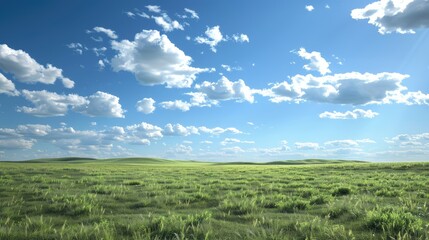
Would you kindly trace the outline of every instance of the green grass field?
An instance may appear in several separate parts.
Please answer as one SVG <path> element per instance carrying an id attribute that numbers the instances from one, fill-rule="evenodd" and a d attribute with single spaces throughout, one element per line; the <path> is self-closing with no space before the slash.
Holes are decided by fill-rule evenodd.
<path id="1" fill-rule="evenodd" d="M 245 163 L 223 164 L 171 161 L 159 159 L 95 159 L 66 158 L 62 159 L 42 159 L 18 163 L 0 162 L 0 239 L 429 239 L 429 212 L 427 204 L 429 196 L 429 163 L 374 163 L 316 160 L 257 164 Z"/>

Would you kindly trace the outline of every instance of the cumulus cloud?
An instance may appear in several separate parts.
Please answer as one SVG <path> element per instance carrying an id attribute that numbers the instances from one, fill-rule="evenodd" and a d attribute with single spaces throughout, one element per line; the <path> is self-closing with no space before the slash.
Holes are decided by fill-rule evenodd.
<path id="1" fill-rule="evenodd" d="M 154 112 L 156 108 L 154 105 L 155 104 L 155 100 L 151 98 L 145 98 L 143 99 L 138 101 L 136 105 L 137 111 L 145 114 L 149 114 Z"/>
<path id="2" fill-rule="evenodd" d="M 44 90 L 42 91 L 33 91 L 23 90 L 22 93 L 24 97 L 34 105 L 34 107 L 22 106 L 24 107 L 18 107 L 18 111 L 40 117 L 64 116 L 68 111 L 69 109 L 90 116 L 120 117 L 124 117 L 124 111 L 119 103 L 119 98 L 113 95 L 99 91 L 88 97 L 84 97 L 74 94 L 62 95 Z"/>
<path id="3" fill-rule="evenodd" d="M 119 53 L 110 61 L 114 71 L 127 71 L 133 73 L 138 81 L 143 85 L 155 85 L 164 84 L 168 87 L 177 87 L 179 88 L 190 87 L 195 79 L 197 74 L 208 71 L 208 69 L 195 68 L 190 66 L 192 62 L 192 58 L 188 56 L 171 42 L 166 35 L 161 35 L 157 30 L 145 30 L 135 35 L 134 41 L 125 40 L 112 42 L 112 48 Z"/>
<path id="4" fill-rule="evenodd" d="M 195 38 L 195 41 L 200 44 L 205 44 L 209 45 L 212 51 L 216 53 L 217 51 L 216 47 L 221 41 L 225 41 L 225 40 L 220 30 L 220 28 L 218 25 L 211 28 L 209 27 L 208 26 L 205 32 L 205 37 L 199 36 Z"/>
<path id="5" fill-rule="evenodd" d="M 174 124 L 168 123 L 164 128 L 164 132 L 163 130 L 164 135 L 169 136 L 187 136 L 192 134 L 197 135 L 199 135 L 199 131 L 197 127 L 193 126 L 188 126 L 186 127 L 180 124 Z"/>
<path id="6" fill-rule="evenodd" d="M 300 48 L 298 52 L 295 53 L 302 58 L 310 61 L 310 63 L 303 66 L 304 69 L 310 71 L 317 71 L 321 74 L 324 75 L 328 73 L 332 73 L 331 72 L 330 68 L 329 70 L 330 62 L 327 61 L 322 57 L 320 52 L 315 51 L 311 52 L 307 52 L 305 48 Z"/>
<path id="7" fill-rule="evenodd" d="M 1 93 L 11 96 L 17 96 L 20 94 L 18 90 L 16 90 L 14 83 L 10 80 L 6 78 L 3 74 L 0 73 L 0 94 L 3 94 Z"/>
<path id="8" fill-rule="evenodd" d="M 161 26 L 165 32 L 169 32 L 175 30 L 175 29 L 184 30 L 184 28 L 182 24 L 175 20 L 172 20 L 167 14 L 163 13 L 159 16 L 152 16 L 152 17 L 157 25 Z"/>
<path id="9" fill-rule="evenodd" d="M 385 140 L 386 142 L 395 146 L 403 148 L 416 149 L 423 149 L 427 150 L 429 146 L 429 133 L 420 133 L 416 134 L 400 134 L 394 137 L 389 139 L 389 138 Z"/>
<path id="10" fill-rule="evenodd" d="M 92 117 L 101 116 L 106 117 L 125 118 L 124 114 L 125 112 L 122 108 L 121 104 L 119 102 L 119 97 L 104 92 L 98 91 L 95 94 L 91 95 L 86 98 L 86 105 L 81 105 L 75 106 L 74 109 L 76 111 Z"/>
<path id="11" fill-rule="evenodd" d="M 138 137 L 147 138 L 162 138 L 163 136 L 163 132 L 162 134 L 163 129 L 157 126 L 144 122 L 141 123 L 132 125 L 126 127 L 127 130 L 134 135 Z"/>
<path id="12" fill-rule="evenodd" d="M 203 126 L 198 128 L 200 132 L 205 133 L 207 133 L 213 135 L 218 135 L 226 133 L 236 134 L 240 134 L 242 133 L 241 131 L 237 129 L 232 127 L 228 128 L 214 127 L 216 128 L 210 128 Z"/>
<path id="13" fill-rule="evenodd" d="M 415 33 L 416 29 L 429 27 L 429 1 L 425 0 L 381 0 L 369 4 L 363 8 L 351 10 L 351 18 L 359 20 L 368 20 L 368 23 L 378 27 L 378 32 L 382 34 L 395 32 L 403 34 L 408 33 Z"/>
<path id="14" fill-rule="evenodd" d="M 235 82 L 231 81 L 224 76 L 222 76 L 221 79 L 216 82 L 210 82 L 204 81 L 203 83 L 195 85 L 195 88 L 206 95 L 209 99 L 218 101 L 219 100 L 236 100 L 240 102 L 245 101 L 253 103 L 254 101 L 253 91 L 247 86 L 243 80 L 239 80 Z"/>
<path id="15" fill-rule="evenodd" d="M 370 119 L 375 117 L 379 114 L 376 112 L 371 111 L 373 110 L 354 109 L 353 111 L 339 112 L 335 111 L 331 112 L 326 111 L 320 114 L 319 116 L 320 118 L 335 119 L 351 119 L 366 118 L 370 118 Z"/>
<path id="16" fill-rule="evenodd" d="M 270 89 L 256 92 L 264 96 L 268 96 L 272 102 L 295 101 L 295 102 L 306 101 L 323 102 L 327 103 L 360 105 L 378 103 L 388 103 L 396 100 L 393 96 L 407 89 L 401 84 L 403 80 L 409 77 L 409 75 L 385 72 L 375 74 L 369 73 L 350 72 L 348 73 L 329 75 L 317 77 L 310 74 L 306 75 L 296 75 L 291 78 L 291 82 L 276 83 Z"/>
<path id="17" fill-rule="evenodd" d="M 307 5 L 306 4 L 305 9 L 310 12 L 314 10 L 314 7 L 311 5 Z"/>
<path id="18" fill-rule="evenodd" d="M 67 78 L 62 75 L 62 69 L 57 68 L 51 65 L 52 64 L 47 64 L 46 67 L 38 63 L 27 53 L 22 50 L 15 50 L 9 47 L 5 44 L 0 44 L 0 69 L 5 72 L 13 75 L 15 80 L 25 83 L 33 84 L 36 83 L 53 84 L 58 79 L 62 81 L 64 87 L 69 88 L 74 88 L 74 82 Z"/>
<path id="19" fill-rule="evenodd" d="M 31 149 L 35 142 L 33 140 L 17 139 L 0 139 L 0 149 L 4 150 L 21 149 Z"/>
<path id="20" fill-rule="evenodd" d="M 185 102 L 181 100 L 176 100 L 174 101 L 165 101 L 160 103 L 160 106 L 165 109 L 174 110 L 180 110 L 183 112 L 189 111 L 192 105 L 191 103 Z"/>
<path id="21" fill-rule="evenodd" d="M 248 35 L 240 33 L 234 34 L 233 33 L 232 37 L 228 36 L 225 36 L 221 33 L 220 28 L 217 24 L 216 26 L 212 27 L 207 27 L 206 31 L 205 32 L 205 36 L 199 36 L 195 38 L 195 41 L 200 44 L 204 44 L 209 45 L 211 50 L 215 53 L 218 52 L 216 48 L 219 43 L 223 41 L 231 41 L 242 43 L 246 42 L 250 42 Z"/>
<path id="22" fill-rule="evenodd" d="M 114 30 L 113 32 L 113 30 L 102 27 L 96 26 L 98 27 L 94 27 L 93 29 L 95 32 L 102 33 L 106 34 L 109 38 L 113 39 L 117 39 L 118 37 L 115 32 Z"/>

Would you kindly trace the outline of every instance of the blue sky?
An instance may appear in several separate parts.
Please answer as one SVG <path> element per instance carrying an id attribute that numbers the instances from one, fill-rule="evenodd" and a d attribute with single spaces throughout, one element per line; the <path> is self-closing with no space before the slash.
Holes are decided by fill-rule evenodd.
<path id="1" fill-rule="evenodd" d="M 310 158 L 354 159 L 377 161 L 401 161 L 426 160 L 429 153 L 429 59 L 429 3 L 423 0 L 339 1 L 187 1 L 100 1 L 7 0 L 2 2 L 0 15 L 0 160 L 17 160 L 47 157 L 77 156 L 102 158 L 137 156 L 218 161 L 263 161 Z"/>

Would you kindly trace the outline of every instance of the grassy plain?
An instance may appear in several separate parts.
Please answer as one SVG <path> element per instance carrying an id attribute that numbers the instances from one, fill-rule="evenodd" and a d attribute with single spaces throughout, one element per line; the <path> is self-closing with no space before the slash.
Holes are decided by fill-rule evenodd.
<path id="1" fill-rule="evenodd" d="M 0 239 L 429 239 L 429 212 L 427 204 L 429 196 L 429 163 L 372 163 L 314 160 L 291 162 L 279 162 L 267 164 L 219 164 L 172 161 L 157 159 L 108 159 L 104 160 L 68 158 L 64 159 L 35 160 L 23 163 L 0 162 Z"/>

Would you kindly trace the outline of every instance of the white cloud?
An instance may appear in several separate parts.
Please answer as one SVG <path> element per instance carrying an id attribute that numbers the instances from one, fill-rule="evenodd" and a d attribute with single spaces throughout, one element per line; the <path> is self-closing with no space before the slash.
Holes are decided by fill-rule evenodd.
<path id="1" fill-rule="evenodd" d="M 179 145 L 175 145 L 177 146 L 173 148 L 169 150 L 168 149 L 168 153 L 173 154 L 184 154 L 188 155 L 192 153 L 193 150 L 191 146 L 187 146 L 182 144 L 177 144 Z"/>
<path id="2" fill-rule="evenodd" d="M 180 124 L 173 124 L 169 123 L 164 127 L 163 134 L 167 136 L 187 136 L 192 134 L 195 135 L 199 135 L 199 131 L 197 127 L 193 126 L 188 126 L 186 127 Z"/>
<path id="3" fill-rule="evenodd" d="M 429 133 L 421 133 L 417 134 L 400 134 L 392 138 L 386 140 L 387 143 L 397 146 L 397 147 L 406 148 L 410 149 L 410 150 L 418 148 L 419 149 L 423 149 L 427 150 L 429 146 Z"/>
<path id="4" fill-rule="evenodd" d="M 156 108 L 154 105 L 155 104 L 155 100 L 151 98 L 145 98 L 143 99 L 138 101 L 136 105 L 137 111 L 145 114 L 149 114 L 154 112 Z"/>
<path id="5" fill-rule="evenodd" d="M 180 110 L 184 112 L 189 111 L 192 104 L 180 100 L 176 100 L 174 101 L 165 101 L 160 103 L 160 106 L 165 109 L 174 110 Z"/>
<path id="6" fill-rule="evenodd" d="M 239 144 L 237 143 L 246 144 L 253 144 L 256 142 L 252 141 L 244 141 L 234 138 L 226 138 L 221 142 L 219 143 L 224 146 L 230 144 Z"/>
<path id="7" fill-rule="evenodd" d="M 15 50 L 9 47 L 5 44 L 0 44 L 0 69 L 7 73 L 11 73 L 17 81 L 32 84 L 36 83 L 53 84 L 58 79 L 62 80 L 63 85 L 67 88 L 73 88 L 74 83 L 71 79 L 65 78 L 62 74 L 62 69 L 57 68 L 48 63 L 45 67 L 36 62 L 30 55 L 22 50 Z"/>
<path id="8" fill-rule="evenodd" d="M 248 35 L 244 34 L 233 34 L 233 36 L 232 37 L 235 42 L 239 42 L 242 43 L 246 42 L 249 43 L 250 41 Z"/>
<path id="9" fill-rule="evenodd" d="M 320 114 L 319 116 L 320 118 L 337 119 L 349 119 L 368 118 L 373 118 L 377 116 L 379 114 L 376 112 L 371 111 L 373 110 L 354 109 L 353 111 L 339 112 L 335 111 L 331 112 L 326 111 Z"/>
<path id="10" fill-rule="evenodd" d="M 14 83 L 10 80 L 6 78 L 3 74 L 0 73 L 0 94 L 4 93 L 5 94 L 12 96 L 17 96 L 20 94 L 18 90 L 16 90 Z"/>
<path id="11" fill-rule="evenodd" d="M 294 102 L 307 101 L 322 102 L 338 104 L 347 104 L 358 105 L 380 103 L 389 103 L 395 101 L 399 101 L 393 97 L 407 89 L 401 84 L 403 80 L 409 77 L 409 75 L 385 72 L 376 74 L 366 73 L 350 72 L 348 73 L 329 75 L 317 77 L 310 74 L 306 75 L 296 75 L 291 78 L 291 83 L 287 82 L 279 83 L 274 84 L 271 89 L 258 91 L 255 93 L 270 97 L 271 102 L 296 101 Z"/>
<path id="12" fill-rule="evenodd" d="M 338 148 L 347 148 L 358 147 L 362 144 L 375 144 L 376 142 L 370 139 L 366 139 L 354 140 L 344 139 L 346 140 L 338 140 L 328 141 L 324 143 L 325 145 L 326 146 Z"/>
<path id="13" fill-rule="evenodd" d="M 128 11 L 124 13 L 129 17 L 134 18 L 135 14 L 132 12 Z"/>
<path id="14" fill-rule="evenodd" d="M 192 10 L 188 8 L 185 8 L 184 10 L 185 12 L 190 14 L 189 18 L 198 19 L 199 19 L 199 17 L 196 11 Z"/>
<path id="15" fill-rule="evenodd" d="M 42 137 L 48 135 L 51 131 L 52 130 L 51 126 L 47 125 L 35 124 L 28 124 L 24 125 L 19 125 L 16 130 L 16 133 L 27 137 Z"/>
<path id="16" fill-rule="evenodd" d="M 213 142 L 212 141 L 204 140 L 206 141 L 201 141 L 201 144 L 213 144 Z"/>
<path id="17" fill-rule="evenodd" d="M 301 150 L 319 150 L 320 148 L 319 144 L 318 143 L 310 142 L 296 142 L 295 144 L 295 148 Z"/>
<path id="18" fill-rule="evenodd" d="M 209 45 L 212 51 L 216 53 L 217 52 L 216 47 L 221 41 L 225 41 L 225 40 L 220 30 L 220 28 L 219 26 L 215 26 L 211 28 L 207 26 L 207 30 L 205 32 L 206 37 L 202 37 L 200 36 L 195 38 L 195 41 L 200 44 L 205 44 Z"/>
<path id="19" fill-rule="evenodd" d="M 106 117 L 125 118 L 124 114 L 125 112 L 122 108 L 121 104 L 119 102 L 119 97 L 104 92 L 98 91 L 95 94 L 91 95 L 86 98 L 87 102 L 85 105 L 81 105 L 75 106 L 73 110 L 92 117 L 96 117 L 98 116 L 102 117 Z"/>
<path id="20" fill-rule="evenodd" d="M 242 68 L 238 66 L 236 67 L 231 67 L 230 65 L 222 64 L 221 63 L 221 67 L 225 69 L 227 72 L 236 71 L 241 71 L 242 69 Z"/>
<path id="21" fill-rule="evenodd" d="M 69 43 L 71 44 L 67 44 L 66 46 L 71 49 L 75 52 L 79 54 L 80 55 L 84 54 L 83 53 L 83 51 L 88 50 L 87 48 L 80 43 Z"/>
<path id="22" fill-rule="evenodd" d="M 321 74 L 324 75 L 328 73 L 331 73 L 331 70 L 329 68 L 330 62 L 328 62 L 322 57 L 320 52 L 312 51 L 314 52 L 307 52 L 305 48 L 300 48 L 298 52 L 295 52 L 302 58 L 310 61 L 310 63 L 303 66 L 304 69 L 310 71 L 317 71 Z"/>
<path id="23" fill-rule="evenodd" d="M 205 81 L 201 84 L 197 84 L 194 88 L 207 95 L 207 99 L 216 100 L 229 100 L 246 101 L 252 103 L 254 102 L 253 91 L 247 86 L 243 80 L 239 80 L 235 82 L 230 81 L 224 76 L 222 76 L 221 79 L 214 83 Z"/>
<path id="24" fill-rule="evenodd" d="M 161 11 L 160 6 L 154 5 L 146 5 L 148 6 L 144 6 L 148 9 L 149 12 L 160 13 Z"/>
<path id="25" fill-rule="evenodd" d="M 429 105 L 429 94 L 425 94 L 420 91 L 416 91 L 418 92 L 405 92 L 407 93 L 396 92 L 389 94 L 389 95 L 386 100 L 387 103 L 393 102 L 400 103 L 408 105 Z"/>
<path id="26" fill-rule="evenodd" d="M 307 5 L 306 4 L 305 9 L 310 12 L 314 10 L 314 7 L 311 5 Z"/>
<path id="27" fill-rule="evenodd" d="M 34 140 L 16 139 L 0 139 L 0 149 L 4 150 L 19 149 L 31 149 L 35 142 Z"/>
<path id="28" fill-rule="evenodd" d="M 152 17 L 155 21 L 156 24 L 162 27 L 165 32 L 169 32 L 175 30 L 175 29 L 184 30 L 184 28 L 178 21 L 174 20 L 173 20 L 166 14 L 164 13 L 160 15 L 162 16 L 152 16 Z"/>
<path id="29" fill-rule="evenodd" d="M 225 133 L 239 134 L 243 133 L 241 131 L 237 129 L 232 127 L 228 128 L 214 127 L 216 128 L 210 128 L 203 126 L 198 128 L 200 132 L 205 133 L 207 133 L 213 135 L 219 135 Z"/>
<path id="30" fill-rule="evenodd" d="M 225 154 L 236 154 L 246 152 L 243 149 L 237 146 L 233 146 L 235 147 L 223 148 L 221 149 L 223 150 Z"/>
<path id="31" fill-rule="evenodd" d="M 130 125 L 132 126 L 127 126 L 126 129 L 132 134 L 138 137 L 147 138 L 162 138 L 163 136 L 163 132 L 162 134 L 163 129 L 157 126 L 144 122 L 143 122 L 139 124 Z"/>
<path id="32" fill-rule="evenodd" d="M 26 106 L 22 107 L 18 107 L 18 112 L 22 112 L 40 117 L 63 116 L 67 113 L 70 107 L 82 106 L 86 104 L 87 100 L 83 97 L 75 94 L 62 95 L 44 90 L 42 91 L 33 91 L 23 90 L 22 93 L 25 99 L 31 102 L 35 107 L 28 107 Z"/>
<path id="33" fill-rule="evenodd" d="M 91 122 L 91 126 L 96 126 L 97 124 L 97 122 Z"/>
<path id="34" fill-rule="evenodd" d="M 97 27 L 99 26 L 93 28 L 93 29 L 95 32 L 102 33 L 106 34 L 109 38 L 113 39 L 117 39 L 118 37 L 115 32 L 116 31 L 102 27 Z"/>
<path id="35" fill-rule="evenodd" d="M 166 35 L 161 35 L 157 30 L 145 30 L 140 33 L 136 34 L 134 41 L 123 40 L 119 42 L 113 41 L 111 47 L 119 53 L 111 60 L 111 65 L 115 71 L 127 71 L 133 73 L 138 81 L 143 85 L 152 85 L 165 84 L 169 87 L 177 87 L 179 88 L 190 87 L 195 79 L 197 74 L 208 71 L 208 69 L 195 68 L 190 66 L 192 62 L 192 58 L 188 56 L 171 42 Z"/>
<path id="36" fill-rule="evenodd" d="M 97 57 L 100 56 L 104 56 L 104 54 L 107 50 L 107 49 L 106 47 L 102 47 L 100 48 L 94 48 L 92 49 L 95 54 Z"/>
<path id="37" fill-rule="evenodd" d="M 22 106 L 24 107 L 18 107 L 18 111 L 40 117 L 64 116 L 70 108 L 74 111 L 90 116 L 122 117 L 124 117 L 124 111 L 119 103 L 119 98 L 113 95 L 99 91 L 88 97 L 83 97 L 75 94 L 61 95 L 56 93 L 45 91 L 33 91 L 23 90 L 22 93 L 24 97 L 34 105 L 34 107 Z"/>
<path id="38" fill-rule="evenodd" d="M 381 0 L 369 4 L 363 8 L 352 10 L 351 15 L 353 19 L 363 20 L 368 19 L 368 23 L 378 27 L 378 32 L 382 34 L 395 32 L 403 34 L 408 33 L 415 33 L 416 29 L 429 27 L 429 1 L 425 0 Z"/>

